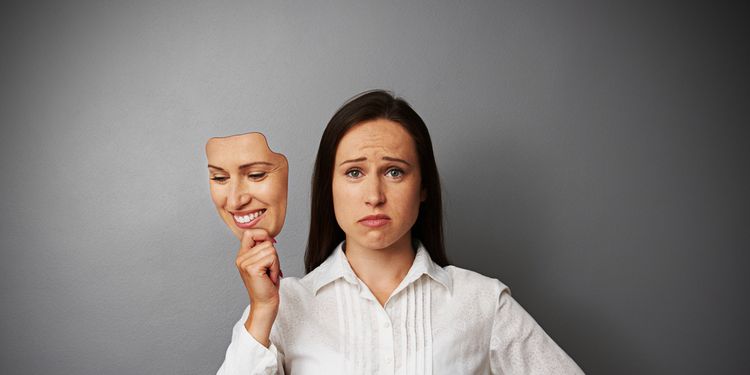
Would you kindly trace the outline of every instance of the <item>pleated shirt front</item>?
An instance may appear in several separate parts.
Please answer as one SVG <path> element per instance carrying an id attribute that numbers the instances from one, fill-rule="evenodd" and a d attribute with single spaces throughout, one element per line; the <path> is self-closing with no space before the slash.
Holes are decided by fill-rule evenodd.
<path id="1" fill-rule="evenodd" d="M 453 266 L 443 268 L 432 262 L 426 250 L 420 243 L 411 269 L 383 306 L 352 270 L 342 249 L 342 242 L 322 265 L 301 279 L 288 277 L 281 280 L 279 313 L 272 329 L 269 349 L 258 343 L 243 327 L 249 313 L 249 305 L 233 329 L 232 340 L 218 374 L 475 374 L 532 373 L 557 374 L 582 373 L 573 360 L 557 346 L 525 310 L 510 296 L 509 289 L 497 280 Z"/>

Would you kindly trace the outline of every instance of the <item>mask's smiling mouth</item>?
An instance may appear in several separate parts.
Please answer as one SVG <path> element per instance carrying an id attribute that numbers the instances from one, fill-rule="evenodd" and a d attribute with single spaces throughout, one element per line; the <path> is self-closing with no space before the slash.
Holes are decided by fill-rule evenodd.
<path id="1" fill-rule="evenodd" d="M 233 214 L 232 216 L 235 222 L 239 227 L 244 228 L 248 228 L 252 227 L 263 218 L 263 214 L 268 210 L 266 209 L 261 209 L 259 210 L 242 214 Z"/>

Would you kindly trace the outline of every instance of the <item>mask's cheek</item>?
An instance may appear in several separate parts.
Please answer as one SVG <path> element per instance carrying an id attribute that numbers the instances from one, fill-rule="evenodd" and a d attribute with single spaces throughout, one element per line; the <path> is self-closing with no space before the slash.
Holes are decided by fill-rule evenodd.
<path id="1" fill-rule="evenodd" d="M 272 212 L 268 212 L 273 215 L 269 219 L 269 231 L 272 236 L 278 235 L 281 231 L 283 227 L 285 219 L 288 188 L 286 170 L 280 170 L 269 178 L 268 182 L 264 187 L 264 193 L 269 199 L 269 205 Z"/>

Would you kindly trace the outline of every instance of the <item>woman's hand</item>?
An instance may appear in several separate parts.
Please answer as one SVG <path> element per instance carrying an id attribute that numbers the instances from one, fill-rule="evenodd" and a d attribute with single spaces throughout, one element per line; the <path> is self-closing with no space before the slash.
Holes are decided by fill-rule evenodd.
<path id="1" fill-rule="evenodd" d="M 247 229 L 243 234 L 239 251 L 236 260 L 236 265 L 247 290 L 250 301 L 250 312 L 245 327 L 254 338 L 266 347 L 270 345 L 269 337 L 272 326 L 277 314 L 279 303 L 279 285 L 281 272 L 279 260 L 273 244 L 275 240 L 263 229 Z"/>

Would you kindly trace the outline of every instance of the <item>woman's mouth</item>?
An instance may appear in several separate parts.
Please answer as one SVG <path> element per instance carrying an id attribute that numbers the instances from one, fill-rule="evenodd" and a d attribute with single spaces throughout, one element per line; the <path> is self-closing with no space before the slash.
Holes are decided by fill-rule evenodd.
<path id="1" fill-rule="evenodd" d="M 233 214 L 232 216 L 234 220 L 236 225 L 241 228 L 251 228 L 257 224 L 263 217 L 263 214 L 268 210 L 264 209 L 258 210 L 242 214 Z"/>
<path id="2" fill-rule="evenodd" d="M 381 214 L 373 215 L 367 216 L 359 220 L 359 223 L 368 227 L 375 228 L 385 225 L 391 221 L 389 216 Z"/>

